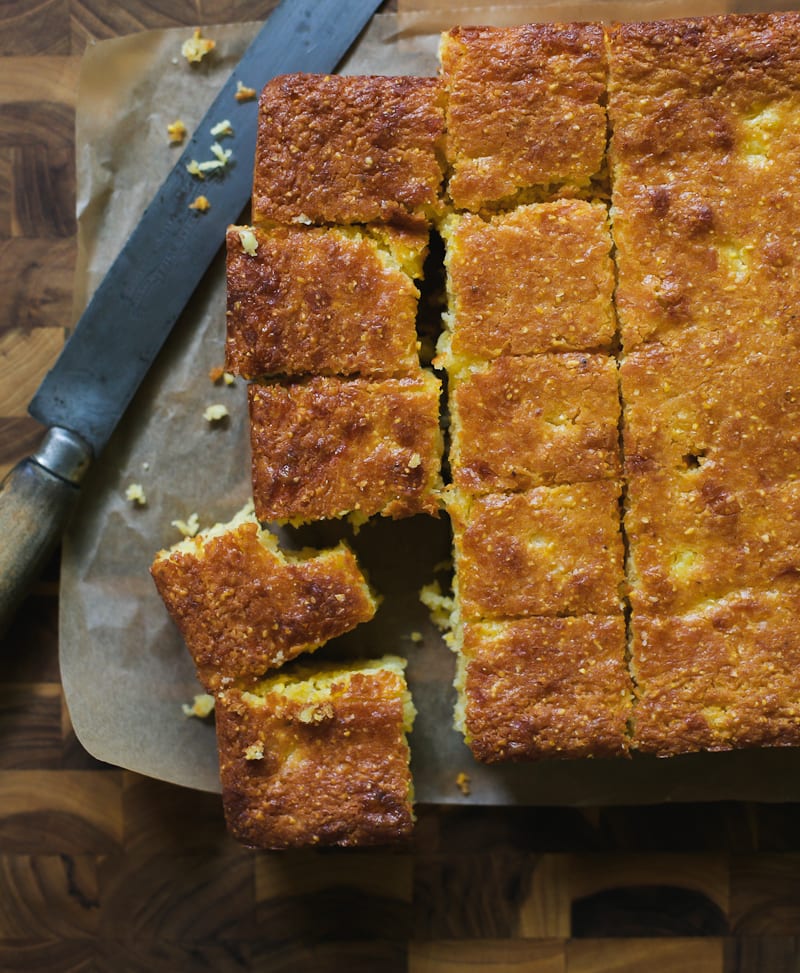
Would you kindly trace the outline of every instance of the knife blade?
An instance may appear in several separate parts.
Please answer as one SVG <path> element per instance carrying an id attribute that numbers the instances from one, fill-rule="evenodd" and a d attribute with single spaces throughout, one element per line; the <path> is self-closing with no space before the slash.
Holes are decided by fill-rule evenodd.
<path id="1" fill-rule="evenodd" d="M 224 241 L 225 228 L 239 217 L 250 198 L 256 139 L 257 103 L 237 115 L 235 155 L 213 182 L 213 206 L 204 214 L 201 229 L 188 205 L 200 191 L 197 179 L 186 170 L 190 160 L 209 158 L 211 127 L 230 114 L 239 81 L 258 90 L 277 75 L 296 72 L 325 73 L 333 71 L 383 0 L 282 0 L 258 33 L 207 112 L 180 157 L 142 216 L 141 220 L 95 292 L 53 368 L 46 375 L 29 407 L 30 414 L 48 428 L 41 448 L 10 471 L 0 489 L 0 633 L 6 627 L 22 597 L 49 557 L 77 500 L 80 483 L 93 460 L 100 454 L 173 326 Z"/>

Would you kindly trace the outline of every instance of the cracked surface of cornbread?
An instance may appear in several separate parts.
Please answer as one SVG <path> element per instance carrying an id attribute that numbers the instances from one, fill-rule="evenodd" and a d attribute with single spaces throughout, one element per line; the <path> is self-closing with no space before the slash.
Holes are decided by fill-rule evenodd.
<path id="1" fill-rule="evenodd" d="M 261 530 L 251 511 L 246 510 L 227 524 L 220 524 L 158 554 L 150 570 L 158 590 L 182 634 L 203 686 L 211 693 L 234 682 L 243 685 L 252 684 L 267 672 L 374 617 L 377 604 L 351 550 L 343 543 L 329 551 L 287 554 L 279 550 L 275 536 Z"/>
<path id="2" fill-rule="evenodd" d="M 263 521 L 285 520 L 299 522 L 356 514 L 360 520 L 377 513 L 398 518 L 424 512 L 438 514 L 442 444 L 439 423 L 440 382 L 432 373 L 420 370 L 417 377 L 378 381 L 317 377 L 291 384 L 251 385 L 249 389 L 255 513 Z"/>
<path id="3" fill-rule="evenodd" d="M 415 325 L 419 293 L 412 279 L 422 277 L 422 265 L 427 247 L 427 233 L 387 229 L 327 228 L 276 227 L 264 230 L 252 228 L 258 247 L 252 256 L 243 250 L 237 226 L 227 232 L 227 323 L 226 368 L 248 379 L 269 375 L 357 375 L 386 377 L 415 372 L 419 367 Z"/>
<path id="4" fill-rule="evenodd" d="M 444 114 L 441 85 L 435 78 L 298 75 L 279 76 L 265 87 L 260 98 L 252 209 L 254 222 L 315 223 L 425 222 L 440 211 L 439 193 L 443 176 Z"/>
<path id="5" fill-rule="evenodd" d="M 442 80 L 447 91 L 447 157 L 452 170 L 447 189 L 456 207 L 473 211 L 532 200 L 563 185 L 569 192 L 590 188 L 591 179 L 601 171 L 606 144 L 606 115 L 601 100 L 605 87 L 606 64 L 603 28 L 598 24 L 535 24 L 509 28 L 458 27 L 443 35 L 440 48 Z"/>
<path id="6" fill-rule="evenodd" d="M 282 848 L 312 845 L 370 845 L 398 841 L 410 836 L 413 821 L 412 790 L 406 734 L 411 730 L 415 713 L 403 674 L 404 662 L 394 656 L 346 668 L 329 667 L 272 677 L 247 692 L 232 688 L 219 695 L 216 709 L 223 799 L 227 824 L 233 835 L 245 843 L 259 848 Z"/>

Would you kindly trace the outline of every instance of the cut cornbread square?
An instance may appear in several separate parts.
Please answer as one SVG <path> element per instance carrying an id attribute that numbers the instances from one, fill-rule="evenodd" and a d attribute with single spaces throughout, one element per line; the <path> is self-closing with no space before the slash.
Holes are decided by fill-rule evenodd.
<path id="1" fill-rule="evenodd" d="M 457 725 L 478 760 L 489 763 L 513 760 L 531 760 L 543 757 L 605 757 L 625 754 L 628 749 L 627 722 L 631 715 L 632 683 L 625 664 L 626 634 L 622 613 L 613 616 L 591 615 L 551 618 L 542 617 L 465 624 L 456 648 L 459 652 Z"/>
<path id="2" fill-rule="evenodd" d="M 440 382 L 429 372 L 420 370 L 415 377 L 375 381 L 320 376 L 292 384 L 251 385 L 249 389 L 254 503 L 259 520 L 301 522 L 354 514 L 360 520 L 377 513 L 398 518 L 424 512 L 437 514 L 442 440 L 439 424 Z"/>
<path id="3" fill-rule="evenodd" d="M 210 693 L 235 681 L 244 685 L 257 681 L 264 673 L 305 652 L 309 652 L 372 618 L 378 606 L 351 550 L 343 543 L 328 551 L 281 552 L 274 535 L 261 530 L 249 504 L 230 522 L 206 530 L 157 555 L 150 569 L 157 589 L 183 636 L 202 684 Z"/>
<path id="4" fill-rule="evenodd" d="M 566 486 L 540 487 L 518 494 L 494 494 L 476 498 L 456 491 L 446 501 L 453 524 L 457 598 L 461 615 L 466 621 L 537 615 L 614 614 L 621 610 L 623 550 L 620 528 L 620 484 L 615 481 L 600 481 Z"/>
<path id="5" fill-rule="evenodd" d="M 278 374 L 360 375 L 383 377 L 418 371 L 419 364 L 415 325 L 419 293 L 412 279 L 422 277 L 422 264 L 427 246 L 428 233 L 377 228 L 374 234 L 359 228 L 322 228 L 276 227 L 264 229 L 230 226 L 227 235 L 227 322 L 226 369 L 249 379 Z"/>
<path id="6" fill-rule="evenodd" d="M 615 336 L 616 323 L 612 302 L 614 275 L 606 207 L 581 200 L 561 200 L 518 207 L 512 211 L 485 219 L 472 214 L 453 214 L 440 227 L 447 247 L 445 259 L 449 305 L 443 320 L 447 328 L 440 341 L 440 358 L 446 367 L 504 355 L 523 355 L 553 351 L 609 348 Z"/>
<path id="7" fill-rule="evenodd" d="M 441 74 L 447 93 L 447 155 L 451 170 L 448 191 L 456 207 L 476 211 L 488 206 L 527 201 L 525 193 L 554 190 L 563 185 L 578 189 L 588 187 L 592 178 L 601 170 L 606 143 L 606 116 L 602 101 L 605 89 L 606 63 L 602 25 L 590 24 L 532 24 L 508 28 L 458 27 L 442 35 L 440 47 Z"/>
<path id="8" fill-rule="evenodd" d="M 449 457 L 454 485 L 468 492 L 481 493 L 522 490 L 541 485 L 618 478 L 620 474 L 619 424 L 620 414 L 616 361 L 608 355 L 566 353 L 518 357 L 505 357 L 450 375 L 449 393 L 451 448 Z"/>
<path id="9" fill-rule="evenodd" d="M 766 317 L 789 322 L 800 295 L 797 242 L 800 214 L 800 14 L 789 12 L 617 26 L 610 31 L 609 117 L 612 129 L 610 160 L 613 186 L 612 211 L 619 280 L 616 298 L 624 347 L 628 349 L 665 331 L 694 324 L 713 327 L 729 319 L 748 324 Z"/>
<path id="10" fill-rule="evenodd" d="M 747 746 L 800 746 L 800 589 L 796 576 L 766 589 L 745 588 L 719 600 L 711 599 L 688 613 L 646 615 L 634 612 L 631 666 L 638 699 L 634 708 L 634 745 L 640 750 L 665 756 L 699 750 L 723 750 Z"/>
<path id="11" fill-rule="evenodd" d="M 439 196 L 443 173 L 444 116 L 441 85 L 435 78 L 320 75 L 295 74 L 275 78 L 264 89 L 260 97 L 252 206 L 254 222 L 340 224 L 426 220 L 439 211 Z"/>
<path id="12" fill-rule="evenodd" d="M 267 849 L 320 845 L 358 846 L 391 843 L 409 837 L 413 825 L 412 789 L 406 733 L 411 730 L 415 714 L 403 673 L 405 661 L 389 656 L 372 662 L 307 670 L 272 677 L 247 691 L 228 689 L 217 696 L 216 715 L 221 780 L 226 821 L 232 834 L 247 845 Z"/>

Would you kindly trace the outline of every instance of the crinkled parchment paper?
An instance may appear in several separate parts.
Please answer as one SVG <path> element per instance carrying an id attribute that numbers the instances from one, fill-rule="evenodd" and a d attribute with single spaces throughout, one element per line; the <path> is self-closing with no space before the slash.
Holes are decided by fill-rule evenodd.
<path id="1" fill-rule="evenodd" d="M 61 663 L 64 687 L 75 731 L 86 748 L 98 758 L 153 777 L 205 790 L 219 789 L 213 726 L 182 715 L 181 706 L 199 692 L 190 659 L 150 580 L 148 568 L 156 551 L 181 539 L 170 521 L 197 513 L 203 526 L 232 517 L 250 493 L 245 384 L 212 385 L 207 372 L 224 361 L 224 263 L 221 254 L 190 303 L 85 487 L 82 503 L 65 541 L 61 591 Z M 795 800 L 800 798 L 800 752 L 777 750 L 658 759 L 556 762 L 495 768 L 478 766 L 452 726 L 454 661 L 416 595 L 449 553 L 448 521 L 420 517 L 404 521 L 373 520 L 351 541 L 384 601 L 375 619 L 320 651 L 320 655 L 398 653 L 409 658 L 409 678 L 419 714 L 411 740 L 417 796 L 420 802 L 591 804 L 720 799 Z M 80 238 L 76 310 L 80 310 L 180 152 L 167 144 L 166 125 L 180 117 L 192 131 L 259 25 L 253 24 L 206 29 L 218 44 L 212 56 L 193 68 L 178 55 L 187 30 L 157 31 L 101 43 L 88 51 L 82 68 L 77 128 Z M 404 0 L 398 14 L 377 16 L 344 66 L 349 73 L 435 74 L 438 30 L 459 23 L 516 23 L 539 19 L 629 19 L 718 12 L 726 6 L 713 0 L 701 6 L 679 0 L 522 4 L 442 10 L 434 0 Z M 327 524 L 305 529 L 302 540 L 324 546 L 349 533 L 343 524 Z M 206 406 L 224 403 L 231 416 L 211 426 L 202 416 Z M 125 488 L 140 482 L 148 500 L 142 508 L 125 500 Z M 256 103 L 233 103 L 228 116 L 234 127 Z M 460 771 L 471 777 L 471 796 L 462 795 L 455 782 Z M 213 182 L 197 188 L 213 199 Z M 196 214 L 197 233 L 203 233 L 203 215 Z M 226 143 L 236 153 L 236 137 Z"/>

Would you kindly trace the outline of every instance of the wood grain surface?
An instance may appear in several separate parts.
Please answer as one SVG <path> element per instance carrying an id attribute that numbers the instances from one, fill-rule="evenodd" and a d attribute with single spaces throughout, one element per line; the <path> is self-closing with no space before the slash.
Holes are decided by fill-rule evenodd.
<path id="1" fill-rule="evenodd" d="M 247 970 L 379 973 L 609 973 L 733 973 L 800 971 L 800 806 L 717 804 L 602 809 L 421 807 L 413 846 L 400 851 L 255 854 L 237 846 L 225 833 L 219 798 L 172 787 L 100 764 L 84 751 L 72 732 L 61 694 L 57 656 L 58 564 L 52 563 L 0 645 L 0 971 L 107 971 L 141 973 Z M 61 346 L 70 320 L 75 252 L 73 128 L 79 58 L 88 42 L 145 28 L 264 18 L 272 0 L 133 0 L 120 4 L 96 0 L 6 0 L 0 7 L 0 466 L 3 472 L 35 446 L 40 432 L 26 413 L 27 402 Z"/>

